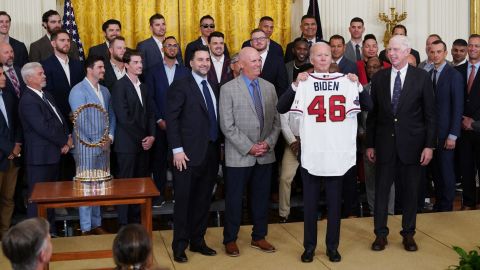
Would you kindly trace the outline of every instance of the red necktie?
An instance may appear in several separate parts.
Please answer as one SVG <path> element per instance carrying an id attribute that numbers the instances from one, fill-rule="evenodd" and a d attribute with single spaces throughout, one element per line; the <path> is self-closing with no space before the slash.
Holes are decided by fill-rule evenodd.
<path id="1" fill-rule="evenodd" d="M 20 84 L 18 80 L 13 67 L 12 67 L 8 69 L 9 76 L 12 83 L 14 87 L 15 91 L 16 94 L 19 99 L 20 97 Z"/>
<path id="2" fill-rule="evenodd" d="M 470 72 L 467 84 L 467 89 L 468 95 L 471 91 L 471 90 L 473 83 L 475 75 L 475 65 L 471 65 L 471 72 Z"/>

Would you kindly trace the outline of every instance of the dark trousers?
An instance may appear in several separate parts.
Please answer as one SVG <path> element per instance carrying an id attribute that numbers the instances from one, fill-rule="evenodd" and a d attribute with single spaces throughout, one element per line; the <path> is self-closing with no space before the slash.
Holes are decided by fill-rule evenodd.
<path id="1" fill-rule="evenodd" d="M 223 243 L 226 244 L 230 242 L 236 241 L 241 223 L 242 209 L 242 200 L 244 188 L 248 187 L 250 201 L 251 213 L 253 224 L 253 230 L 251 236 L 254 241 L 264 239 L 268 231 L 268 219 L 269 199 L 272 169 L 272 164 L 257 164 L 250 167 L 226 167 L 225 190 L 225 221 L 223 234 L 224 238 Z"/>
<path id="2" fill-rule="evenodd" d="M 160 202 L 164 200 L 165 189 L 167 181 L 167 161 L 168 147 L 166 134 L 164 130 L 161 130 L 157 125 L 155 143 L 153 147 L 153 152 L 151 156 L 151 169 L 153 174 L 153 178 L 156 186 L 159 191 L 160 191 L 160 195 L 158 199 L 155 199 Z"/>
<path id="3" fill-rule="evenodd" d="M 173 169 L 174 179 L 174 187 L 175 191 L 174 196 L 175 200 L 174 211 L 174 235 L 172 245 L 172 249 L 175 251 L 185 250 L 189 244 L 194 247 L 198 247 L 204 243 L 204 238 L 208 223 L 208 216 L 212 193 L 213 185 L 214 185 L 219 166 L 219 158 L 218 145 L 215 143 L 210 143 L 204 161 L 198 166 L 189 166 L 187 161 L 187 169 L 180 171 L 176 168 Z"/>
<path id="4" fill-rule="evenodd" d="M 357 180 L 357 167 L 356 165 L 347 171 L 348 172 L 344 175 L 343 180 L 342 192 L 343 206 L 342 213 L 344 217 L 348 217 L 354 215 L 358 215 L 358 209 L 359 203 L 358 199 Z"/>
<path id="5" fill-rule="evenodd" d="M 463 199 L 463 205 L 470 207 L 475 207 L 478 199 L 476 195 L 476 188 L 475 177 L 479 170 L 480 164 L 480 134 L 473 131 L 466 131 L 462 130 L 462 132 L 458 142 L 459 152 L 460 166 L 462 177 Z"/>
<path id="6" fill-rule="evenodd" d="M 343 176 L 332 176 L 326 177 L 311 175 L 308 171 L 301 167 L 301 174 L 303 182 L 304 219 L 304 243 L 303 243 L 305 250 L 315 250 L 317 243 L 317 220 L 318 204 L 320 195 L 320 191 L 323 185 L 325 186 L 325 190 L 327 207 L 327 221 L 326 244 L 327 249 L 332 250 L 336 250 L 339 245 L 340 232 L 341 214 L 342 186 L 344 179 L 348 172 Z"/>
<path id="7" fill-rule="evenodd" d="M 418 164 L 411 165 L 403 164 L 397 157 L 388 163 L 377 163 L 376 166 L 375 198 L 374 215 L 374 233 L 380 237 L 385 237 L 389 234 L 389 230 L 387 226 L 389 194 L 393 181 L 395 181 L 395 187 L 401 195 L 402 211 L 402 229 L 401 233 L 403 236 L 415 234 L 417 206 L 417 199 L 420 183 L 423 176 L 424 167 Z"/>
<path id="8" fill-rule="evenodd" d="M 59 180 L 60 166 L 58 162 L 57 164 L 43 165 L 26 165 L 26 169 L 28 185 L 28 197 L 30 197 L 33 191 L 33 188 L 36 183 L 45 182 L 53 182 Z M 47 209 L 47 218 L 50 224 L 50 233 L 56 233 L 55 222 L 55 214 L 54 209 Z M 29 203 L 27 206 L 27 217 L 30 218 L 38 216 L 36 203 Z"/>
<path id="9" fill-rule="evenodd" d="M 456 182 L 454 170 L 454 150 L 448 150 L 443 147 L 443 145 L 438 145 L 434 152 L 434 156 L 432 162 L 433 175 L 435 190 L 435 197 L 436 197 L 434 209 L 438 211 L 453 211 L 453 203 L 455 196 Z M 441 140 L 442 143 L 446 140 Z"/>
<path id="10" fill-rule="evenodd" d="M 125 178 L 132 178 L 147 177 L 150 175 L 149 168 L 149 156 L 148 151 L 142 151 L 137 153 L 116 153 L 118 169 L 117 175 L 116 177 L 120 179 Z M 138 205 L 118 205 L 116 206 L 118 217 L 118 222 L 120 226 L 125 225 L 129 223 L 140 223 L 140 209 Z"/>

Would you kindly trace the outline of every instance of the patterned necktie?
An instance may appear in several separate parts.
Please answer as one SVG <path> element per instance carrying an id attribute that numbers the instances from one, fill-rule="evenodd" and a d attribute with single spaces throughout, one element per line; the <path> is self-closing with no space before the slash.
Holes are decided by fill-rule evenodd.
<path id="1" fill-rule="evenodd" d="M 356 44 L 355 47 L 356 60 L 359 61 L 361 60 L 360 45 L 358 44 Z"/>
<path id="2" fill-rule="evenodd" d="M 215 112 L 215 108 L 213 102 L 206 80 L 202 80 L 201 85 L 202 83 L 202 90 L 206 103 L 208 112 L 209 120 L 209 137 L 210 141 L 216 141 L 218 137 L 218 128 L 216 116 Z"/>
<path id="3" fill-rule="evenodd" d="M 8 69 L 9 77 L 13 85 L 15 92 L 16 95 L 19 99 L 20 97 L 20 84 L 14 71 L 14 68 L 12 67 Z"/>
<path id="4" fill-rule="evenodd" d="M 402 85 L 401 80 L 400 73 L 401 75 L 400 71 L 398 71 L 395 80 L 393 89 L 392 100 L 391 99 L 393 113 L 396 115 L 399 101 Z"/>
<path id="5" fill-rule="evenodd" d="M 471 65 L 471 71 L 468 78 L 467 85 L 467 89 L 468 95 L 471 91 L 471 90 L 475 76 L 475 67 L 476 69 L 475 65 Z"/>
<path id="6" fill-rule="evenodd" d="M 260 125 L 260 130 L 262 133 L 264 125 L 264 121 L 263 106 L 261 101 L 260 92 L 259 88 L 255 82 L 256 81 L 252 81 L 250 85 L 252 87 L 253 91 L 253 101 L 254 105 L 257 115 Z"/>

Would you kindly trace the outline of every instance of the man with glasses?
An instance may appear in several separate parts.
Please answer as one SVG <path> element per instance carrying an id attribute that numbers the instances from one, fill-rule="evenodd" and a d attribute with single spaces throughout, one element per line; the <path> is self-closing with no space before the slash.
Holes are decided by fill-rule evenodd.
<path id="1" fill-rule="evenodd" d="M 268 16 L 265 16 L 260 19 L 258 26 L 259 29 L 263 30 L 269 39 L 268 46 L 268 50 L 277 54 L 283 57 L 283 49 L 281 45 L 274 41 L 270 39 L 273 33 L 274 27 L 274 19 Z M 246 40 L 242 45 L 242 48 L 246 47 L 250 47 L 250 40 Z"/>
<path id="2" fill-rule="evenodd" d="M 197 39 L 196 40 L 189 43 L 186 48 L 185 53 L 185 66 L 189 68 L 191 68 L 189 63 L 193 55 L 193 53 L 194 49 L 200 46 L 208 46 L 208 37 L 209 37 L 211 33 L 215 31 L 215 26 L 213 17 L 209 15 L 204 15 L 200 20 L 200 26 L 201 36 Z M 225 55 L 229 57 L 229 53 L 226 45 L 225 43 L 225 47 L 224 51 Z"/>

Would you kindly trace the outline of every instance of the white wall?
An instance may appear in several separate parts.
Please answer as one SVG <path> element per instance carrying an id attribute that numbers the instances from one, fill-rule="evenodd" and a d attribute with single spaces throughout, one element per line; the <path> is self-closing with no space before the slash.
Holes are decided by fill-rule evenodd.
<path id="1" fill-rule="evenodd" d="M 467 39 L 469 34 L 469 0 L 406 0 L 407 19 L 402 22 L 407 28 L 409 37 L 412 42 L 414 48 L 419 51 L 422 60 L 426 58 L 425 51 L 425 40 L 428 35 L 434 33 L 439 34 L 446 43 L 449 51 L 454 40 L 458 38 L 462 38 Z M 350 36 L 348 31 L 349 21 L 354 17 L 361 17 L 365 22 L 366 29 L 365 34 L 372 33 L 376 35 L 380 48 L 383 49 L 383 37 L 385 29 L 385 24 L 378 19 L 378 15 L 381 3 L 380 1 L 384 1 L 384 7 L 388 3 L 401 0 L 318 0 L 324 38 L 326 39 L 334 34 L 340 34 L 348 41 Z M 292 11 L 292 30 L 300 24 L 300 19 L 293 21 L 293 18 L 300 18 L 299 14 L 306 14 L 310 0 L 294 0 Z M 292 31 L 292 39 L 299 35 L 299 31 Z"/>
<path id="2" fill-rule="evenodd" d="M 35 41 L 45 34 L 42 25 L 42 14 L 49 9 L 55 10 L 57 8 L 56 4 L 56 0 L 0 0 L 0 10 L 5 11 L 10 15 L 12 19 L 10 31 L 10 36 L 11 36 L 25 43 L 28 50 L 31 42 Z"/>

